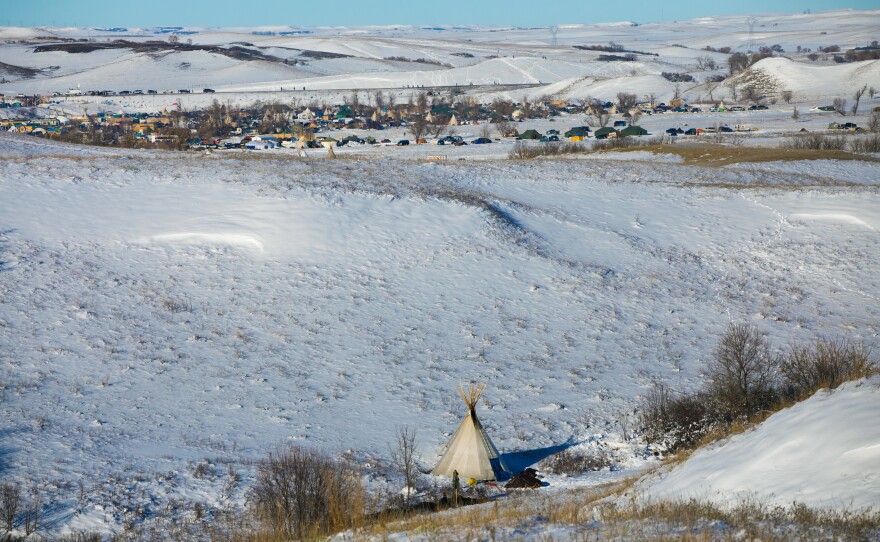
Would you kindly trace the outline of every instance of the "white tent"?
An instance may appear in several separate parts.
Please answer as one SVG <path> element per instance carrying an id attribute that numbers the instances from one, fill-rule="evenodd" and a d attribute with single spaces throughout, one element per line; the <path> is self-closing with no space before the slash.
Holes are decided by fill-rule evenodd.
<path id="1" fill-rule="evenodd" d="M 475 406 L 485 389 L 486 384 L 458 388 L 458 393 L 467 406 L 469 412 L 440 453 L 443 457 L 431 474 L 438 475 L 452 476 L 454 471 L 458 471 L 459 477 L 463 479 L 473 478 L 477 480 L 494 480 L 502 478 L 507 470 L 502 462 L 498 451 L 486 433 L 476 414 Z"/>

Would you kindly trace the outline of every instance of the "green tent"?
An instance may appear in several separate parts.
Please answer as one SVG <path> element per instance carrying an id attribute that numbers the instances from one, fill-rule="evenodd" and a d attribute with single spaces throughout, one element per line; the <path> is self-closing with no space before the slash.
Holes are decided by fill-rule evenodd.
<path id="1" fill-rule="evenodd" d="M 542 137 L 540 133 L 533 129 L 530 129 L 517 136 L 517 139 L 527 139 L 536 140 Z"/>
<path id="2" fill-rule="evenodd" d="M 589 127 L 582 126 L 578 126 L 570 129 L 564 133 L 564 137 L 569 138 L 577 136 L 587 138 L 590 131 Z"/>
<path id="3" fill-rule="evenodd" d="M 619 133 L 620 136 L 641 136 L 648 135 L 648 131 L 639 126 L 635 126 L 631 125 L 621 130 Z"/>
<path id="4" fill-rule="evenodd" d="M 598 128 L 594 133 L 594 137 L 597 139 L 604 139 L 608 138 L 612 134 L 617 134 L 617 132 L 614 128 L 608 127 Z"/>

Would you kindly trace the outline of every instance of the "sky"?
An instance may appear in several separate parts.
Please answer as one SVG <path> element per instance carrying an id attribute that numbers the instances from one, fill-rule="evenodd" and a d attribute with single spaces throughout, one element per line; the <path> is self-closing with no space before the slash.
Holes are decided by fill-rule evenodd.
<path id="1" fill-rule="evenodd" d="M 606 3 L 590 0 L 337 0 L 330 2 L 295 0 L 37 0 L 4 0 L 0 5 L 0 26 L 78 26 L 82 27 L 159 26 L 260 26 L 269 25 L 314 26 L 414 25 L 453 24 L 508 25 L 527 27 L 574 23 L 629 21 L 643 23 L 725 15 L 751 15 L 763 13 L 799 13 L 806 10 L 819 11 L 842 9 L 878 9 L 878 0 L 848 0 L 844 2 L 825 0 L 739 0 L 735 2 L 715 2 L 703 0 L 678 0 L 674 2 L 651 0 L 618 0 Z"/>

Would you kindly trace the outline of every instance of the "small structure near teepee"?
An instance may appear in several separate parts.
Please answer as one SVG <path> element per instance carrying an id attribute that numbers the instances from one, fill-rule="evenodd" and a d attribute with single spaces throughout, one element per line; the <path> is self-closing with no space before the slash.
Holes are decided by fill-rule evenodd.
<path id="1" fill-rule="evenodd" d="M 334 150 L 332 146 L 328 146 L 327 149 L 328 149 L 327 158 L 330 159 L 335 159 L 337 158 Z"/>
<path id="2" fill-rule="evenodd" d="M 455 470 L 462 479 L 472 478 L 479 481 L 488 480 L 500 480 L 508 478 L 507 471 L 498 451 L 485 431 L 476 414 L 475 406 L 486 388 L 486 384 L 472 385 L 468 387 L 459 387 L 458 392 L 468 408 L 468 413 L 448 442 L 440 452 L 442 458 L 431 474 L 445 476 L 452 476 Z"/>

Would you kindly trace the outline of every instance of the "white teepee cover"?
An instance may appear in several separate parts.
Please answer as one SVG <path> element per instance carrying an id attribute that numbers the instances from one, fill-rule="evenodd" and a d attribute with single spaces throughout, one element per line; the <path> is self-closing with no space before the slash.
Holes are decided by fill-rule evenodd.
<path id="1" fill-rule="evenodd" d="M 467 405 L 469 411 L 445 447 L 441 451 L 442 457 L 436 468 L 431 473 L 435 475 L 451 476 L 456 469 L 461 479 L 496 480 L 496 470 L 506 470 L 500 459 L 500 454 L 486 433 L 476 414 L 475 406 L 486 386 L 484 384 L 479 386 L 472 386 L 468 389 L 459 388 L 459 394 Z"/>

